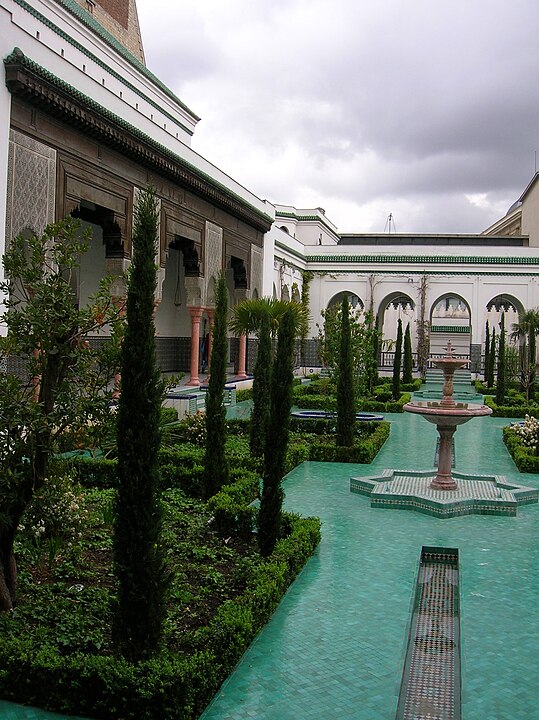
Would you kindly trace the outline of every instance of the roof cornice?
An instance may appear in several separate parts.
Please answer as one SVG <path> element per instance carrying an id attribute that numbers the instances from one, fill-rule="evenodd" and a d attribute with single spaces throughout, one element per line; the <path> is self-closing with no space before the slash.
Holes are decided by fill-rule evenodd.
<path id="1" fill-rule="evenodd" d="M 6 86 L 13 95 L 19 97 L 101 142 L 212 203 L 251 226 L 262 232 L 267 232 L 272 224 L 272 218 L 251 205 L 228 188 L 173 152 L 36 63 L 23 54 L 20 49 L 16 48 L 4 61 L 6 72 Z"/>

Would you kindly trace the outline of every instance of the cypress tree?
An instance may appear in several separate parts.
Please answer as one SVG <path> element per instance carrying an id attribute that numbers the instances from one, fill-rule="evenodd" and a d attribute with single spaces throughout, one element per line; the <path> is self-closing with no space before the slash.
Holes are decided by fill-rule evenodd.
<path id="1" fill-rule="evenodd" d="M 402 328 L 402 322 L 399 317 L 398 323 L 396 344 L 393 368 L 392 385 L 392 395 L 394 400 L 398 400 L 400 397 L 400 377 L 402 353 L 402 341 L 403 337 Z"/>
<path id="2" fill-rule="evenodd" d="M 222 486 L 228 483 L 229 477 L 228 464 L 225 453 L 226 431 L 226 410 L 224 404 L 224 386 L 226 382 L 226 364 L 228 351 L 227 344 L 227 318 L 228 306 L 226 280 L 222 272 L 218 278 L 216 286 L 216 304 L 212 340 L 211 371 L 206 400 L 206 444 L 204 478 L 204 495 L 207 500 L 220 490 Z"/>
<path id="3" fill-rule="evenodd" d="M 253 455 L 261 456 L 264 452 L 269 417 L 271 371 L 272 356 L 271 335 L 271 326 L 268 314 L 263 314 L 261 322 L 257 357 L 254 370 L 253 393 L 253 406 L 250 424 L 250 449 Z"/>
<path id="4" fill-rule="evenodd" d="M 154 191 L 150 189 L 140 194 L 135 210 L 133 237 L 133 254 L 127 295 L 126 328 L 122 348 L 121 396 L 119 402 L 117 433 L 118 467 L 118 486 L 114 538 L 114 567 L 118 582 L 118 602 L 114 620 L 113 633 L 118 651 L 131 661 L 147 657 L 157 650 L 161 640 L 169 575 L 166 568 L 161 539 L 162 509 L 159 494 L 158 450 L 160 441 L 159 422 L 164 386 L 156 364 L 154 323 L 153 319 L 156 278 L 155 258 L 158 221 L 157 203 Z"/>
<path id="5" fill-rule="evenodd" d="M 279 323 L 277 348 L 272 370 L 270 416 L 264 454 L 265 466 L 262 495 L 259 514 L 259 545 L 262 556 L 266 557 L 271 554 L 281 533 L 281 511 L 284 494 L 281 486 L 281 482 L 284 474 L 289 432 L 290 414 L 292 405 L 293 361 L 294 340 L 295 332 L 293 310 L 286 310 Z"/>
<path id="6" fill-rule="evenodd" d="M 487 387 L 492 388 L 494 387 L 494 371 L 496 355 L 496 331 L 493 326 L 490 344 L 489 361 L 487 383 Z"/>
<path id="7" fill-rule="evenodd" d="M 486 320 L 485 335 L 485 346 L 484 369 L 484 382 L 488 387 L 488 381 L 490 361 L 490 335 L 489 324 Z"/>
<path id="8" fill-rule="evenodd" d="M 365 323 L 367 330 L 365 337 L 365 389 L 368 395 L 372 396 L 376 384 L 378 380 L 378 356 L 380 335 L 374 319 L 372 311 L 368 311 L 365 315 Z"/>
<path id="9" fill-rule="evenodd" d="M 504 314 L 502 311 L 500 327 L 500 334 L 498 348 L 497 378 L 496 383 L 496 390 L 495 401 L 497 405 L 502 405 L 504 401 L 506 388 L 505 377 L 505 321 Z"/>
<path id="10" fill-rule="evenodd" d="M 349 305 L 347 297 L 343 297 L 341 308 L 341 326 L 340 359 L 338 371 L 337 400 L 336 445 L 350 447 L 354 444 L 355 425 L 356 415 L 355 408 L 353 362 L 351 342 L 351 332 L 349 312 Z"/>
<path id="11" fill-rule="evenodd" d="M 404 349 L 403 372 L 403 383 L 413 383 L 413 360 L 411 339 L 410 330 L 410 323 L 407 323 L 404 339 Z"/>

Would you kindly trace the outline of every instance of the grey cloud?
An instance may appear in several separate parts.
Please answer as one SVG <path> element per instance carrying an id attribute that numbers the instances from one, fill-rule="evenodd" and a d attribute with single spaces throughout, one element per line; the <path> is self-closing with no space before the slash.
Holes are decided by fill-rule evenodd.
<path id="1" fill-rule="evenodd" d="M 141 24 L 149 65 L 202 119 L 192 145 L 260 195 L 298 205 L 298 196 L 313 198 L 331 214 L 331 198 L 338 204 L 357 203 L 358 210 L 371 202 L 402 203 L 403 211 L 419 226 L 441 231 L 464 230 L 466 222 L 477 229 L 492 222 L 496 201 L 484 208 L 472 206 L 464 195 L 478 192 L 511 201 L 518 196 L 533 173 L 533 152 L 539 144 L 538 100 L 535 82 L 539 69 L 539 50 L 535 36 L 539 25 L 539 5 L 533 0 L 475 0 L 470 3 L 386 0 L 371 4 L 339 0 L 282 0 L 278 3 L 231 2 L 225 7 L 209 0 L 200 6 L 180 1 L 170 7 L 165 26 L 175 29 L 150 38 L 159 29 Z M 264 158 L 264 166 L 249 164 L 249 158 Z"/>

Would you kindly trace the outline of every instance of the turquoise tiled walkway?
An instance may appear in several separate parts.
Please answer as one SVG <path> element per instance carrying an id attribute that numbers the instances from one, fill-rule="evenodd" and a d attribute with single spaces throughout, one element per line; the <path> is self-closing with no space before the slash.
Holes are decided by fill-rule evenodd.
<path id="1" fill-rule="evenodd" d="M 287 509 L 323 518 L 323 537 L 320 547 L 287 594 L 276 612 L 200 720 L 394 720 L 414 583 L 421 545 L 459 546 L 461 562 L 463 717 L 476 720 L 527 720 L 539 716 L 537 698 L 539 654 L 539 505 L 522 508 L 516 518 L 474 516 L 444 520 L 405 511 L 372 509 L 368 498 L 349 493 L 350 475 L 369 475 L 384 468 L 427 469 L 433 466 L 436 429 L 418 416 L 392 415 L 392 435 L 373 465 L 338 465 L 306 463 L 289 475 L 285 483 Z M 501 427 L 509 421 L 491 418 L 473 421 L 456 431 L 456 468 L 462 471 L 505 474 L 526 484 L 539 485 L 539 476 L 520 476 L 501 442 Z M 57 716 L 0 703 L 1 720 L 52 720 Z"/>
<path id="2" fill-rule="evenodd" d="M 368 498 L 350 494 L 348 483 L 351 474 L 366 475 L 385 467 L 427 469 L 433 464 L 436 429 L 418 416 L 392 416 L 392 436 L 372 466 L 305 464 L 290 474 L 285 483 L 287 508 L 306 514 L 317 514 L 323 519 L 323 539 L 318 551 L 287 594 L 279 609 L 202 716 L 202 720 L 315 720 L 394 720 L 414 583 L 421 545 L 441 545 L 460 548 L 461 561 L 463 717 L 480 720 L 523 720 L 539 716 L 537 701 L 539 651 L 539 506 L 523 507 L 516 518 L 474 516 L 444 520 L 400 510 L 371 509 Z M 537 487 L 538 476 L 520 476 L 501 441 L 501 429 L 507 419 L 474 420 L 456 432 L 456 467 L 463 471 L 505 474 Z"/>

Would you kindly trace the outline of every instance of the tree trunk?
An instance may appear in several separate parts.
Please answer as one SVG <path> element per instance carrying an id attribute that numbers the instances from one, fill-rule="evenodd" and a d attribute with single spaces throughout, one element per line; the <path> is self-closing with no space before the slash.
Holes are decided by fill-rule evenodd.
<path id="1" fill-rule="evenodd" d="M 10 529 L 5 529 L 0 536 L 0 611 L 6 611 L 11 610 L 16 601 L 17 593 L 17 569 L 13 550 L 13 546 L 15 533 Z"/>

